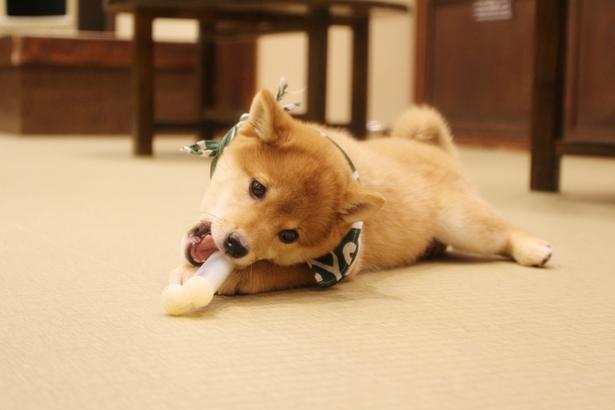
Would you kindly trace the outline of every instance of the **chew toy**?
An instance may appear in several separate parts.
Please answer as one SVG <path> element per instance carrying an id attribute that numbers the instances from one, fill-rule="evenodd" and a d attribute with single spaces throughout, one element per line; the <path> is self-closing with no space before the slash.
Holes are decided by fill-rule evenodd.
<path id="1" fill-rule="evenodd" d="M 182 315 L 197 310 L 206 306 L 210 303 L 216 291 L 222 284 L 233 270 L 234 266 L 221 252 L 215 252 L 203 263 L 193 276 L 188 279 L 183 285 L 179 283 L 170 283 L 163 291 L 161 295 L 161 302 L 166 312 L 172 315 Z"/>

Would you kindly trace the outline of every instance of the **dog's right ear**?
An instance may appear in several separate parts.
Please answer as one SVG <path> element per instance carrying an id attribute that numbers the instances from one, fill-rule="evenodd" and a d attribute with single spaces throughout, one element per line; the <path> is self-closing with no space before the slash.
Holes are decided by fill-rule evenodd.
<path id="1" fill-rule="evenodd" d="M 384 205 L 385 199 L 381 194 L 364 188 L 355 182 L 354 182 L 341 208 L 338 213 L 342 220 L 351 223 L 364 220 L 372 214 L 379 210 Z"/>
<path id="2" fill-rule="evenodd" d="M 246 125 L 248 134 L 252 134 L 257 137 L 268 143 L 274 143 L 287 138 L 290 124 L 292 120 L 289 114 L 284 111 L 278 103 L 273 95 L 267 90 L 262 90 L 257 93 L 252 102 L 249 114 L 249 119 Z"/>

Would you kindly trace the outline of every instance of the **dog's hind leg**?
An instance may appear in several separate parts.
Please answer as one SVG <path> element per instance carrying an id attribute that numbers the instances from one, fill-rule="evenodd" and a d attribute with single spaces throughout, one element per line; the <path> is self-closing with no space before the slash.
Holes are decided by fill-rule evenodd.
<path id="1" fill-rule="evenodd" d="M 474 193 L 456 192 L 448 195 L 439 212 L 436 239 L 459 250 L 484 255 L 501 255 L 510 257 L 520 264 L 526 266 L 542 266 L 551 258 L 552 250 L 550 244 L 529 234 L 509 223 L 496 213 L 492 207 Z"/>

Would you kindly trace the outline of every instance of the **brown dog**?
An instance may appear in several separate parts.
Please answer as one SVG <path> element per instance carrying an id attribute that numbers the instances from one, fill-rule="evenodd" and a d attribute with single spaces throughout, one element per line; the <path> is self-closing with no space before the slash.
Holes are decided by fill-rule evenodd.
<path id="1" fill-rule="evenodd" d="M 171 272 L 172 277 L 185 279 L 194 273 L 197 265 L 219 248 L 233 259 L 237 268 L 217 292 L 221 294 L 253 293 L 315 285 L 315 277 L 305 262 L 333 250 L 355 221 L 364 221 L 361 246 L 349 276 L 361 271 L 386 269 L 414 263 L 427 252 L 447 246 L 483 255 L 506 255 L 525 266 L 543 266 L 551 256 L 550 245 L 503 220 L 483 199 L 462 173 L 447 125 L 436 111 L 423 107 L 410 108 L 393 128 L 392 137 L 359 142 L 343 132 L 295 120 L 283 110 L 269 91 L 261 91 L 254 98 L 247 121 L 220 158 L 214 176 L 201 204 L 200 221 L 188 234 L 183 247 L 187 261 Z M 361 177 L 360 183 L 354 180 L 344 153 L 352 160 Z"/>

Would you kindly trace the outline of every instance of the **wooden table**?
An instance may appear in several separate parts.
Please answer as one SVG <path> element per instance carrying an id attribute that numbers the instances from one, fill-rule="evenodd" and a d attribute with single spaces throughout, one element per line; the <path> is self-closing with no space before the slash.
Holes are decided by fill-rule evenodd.
<path id="1" fill-rule="evenodd" d="M 198 47 L 200 52 L 198 76 L 200 80 L 199 95 L 199 110 L 202 114 L 197 126 L 204 138 L 211 138 L 215 127 L 231 121 L 229 116 L 212 110 L 214 104 L 212 90 L 215 83 L 215 43 L 223 38 L 252 37 L 264 34 L 302 31 L 308 34 L 307 103 L 305 119 L 324 123 L 326 111 L 328 28 L 333 25 L 349 26 L 353 34 L 352 49 L 351 120 L 347 127 L 359 138 L 365 137 L 367 117 L 369 18 L 377 10 L 383 11 L 406 12 L 409 6 L 399 1 L 341 0 L 167 0 L 106 0 L 106 7 L 109 12 L 128 12 L 134 14 L 133 97 L 133 124 L 134 154 L 139 155 L 152 155 L 152 142 L 154 133 L 163 124 L 156 124 L 154 117 L 154 81 L 152 23 L 155 18 L 164 17 L 198 19 L 199 23 Z"/>

